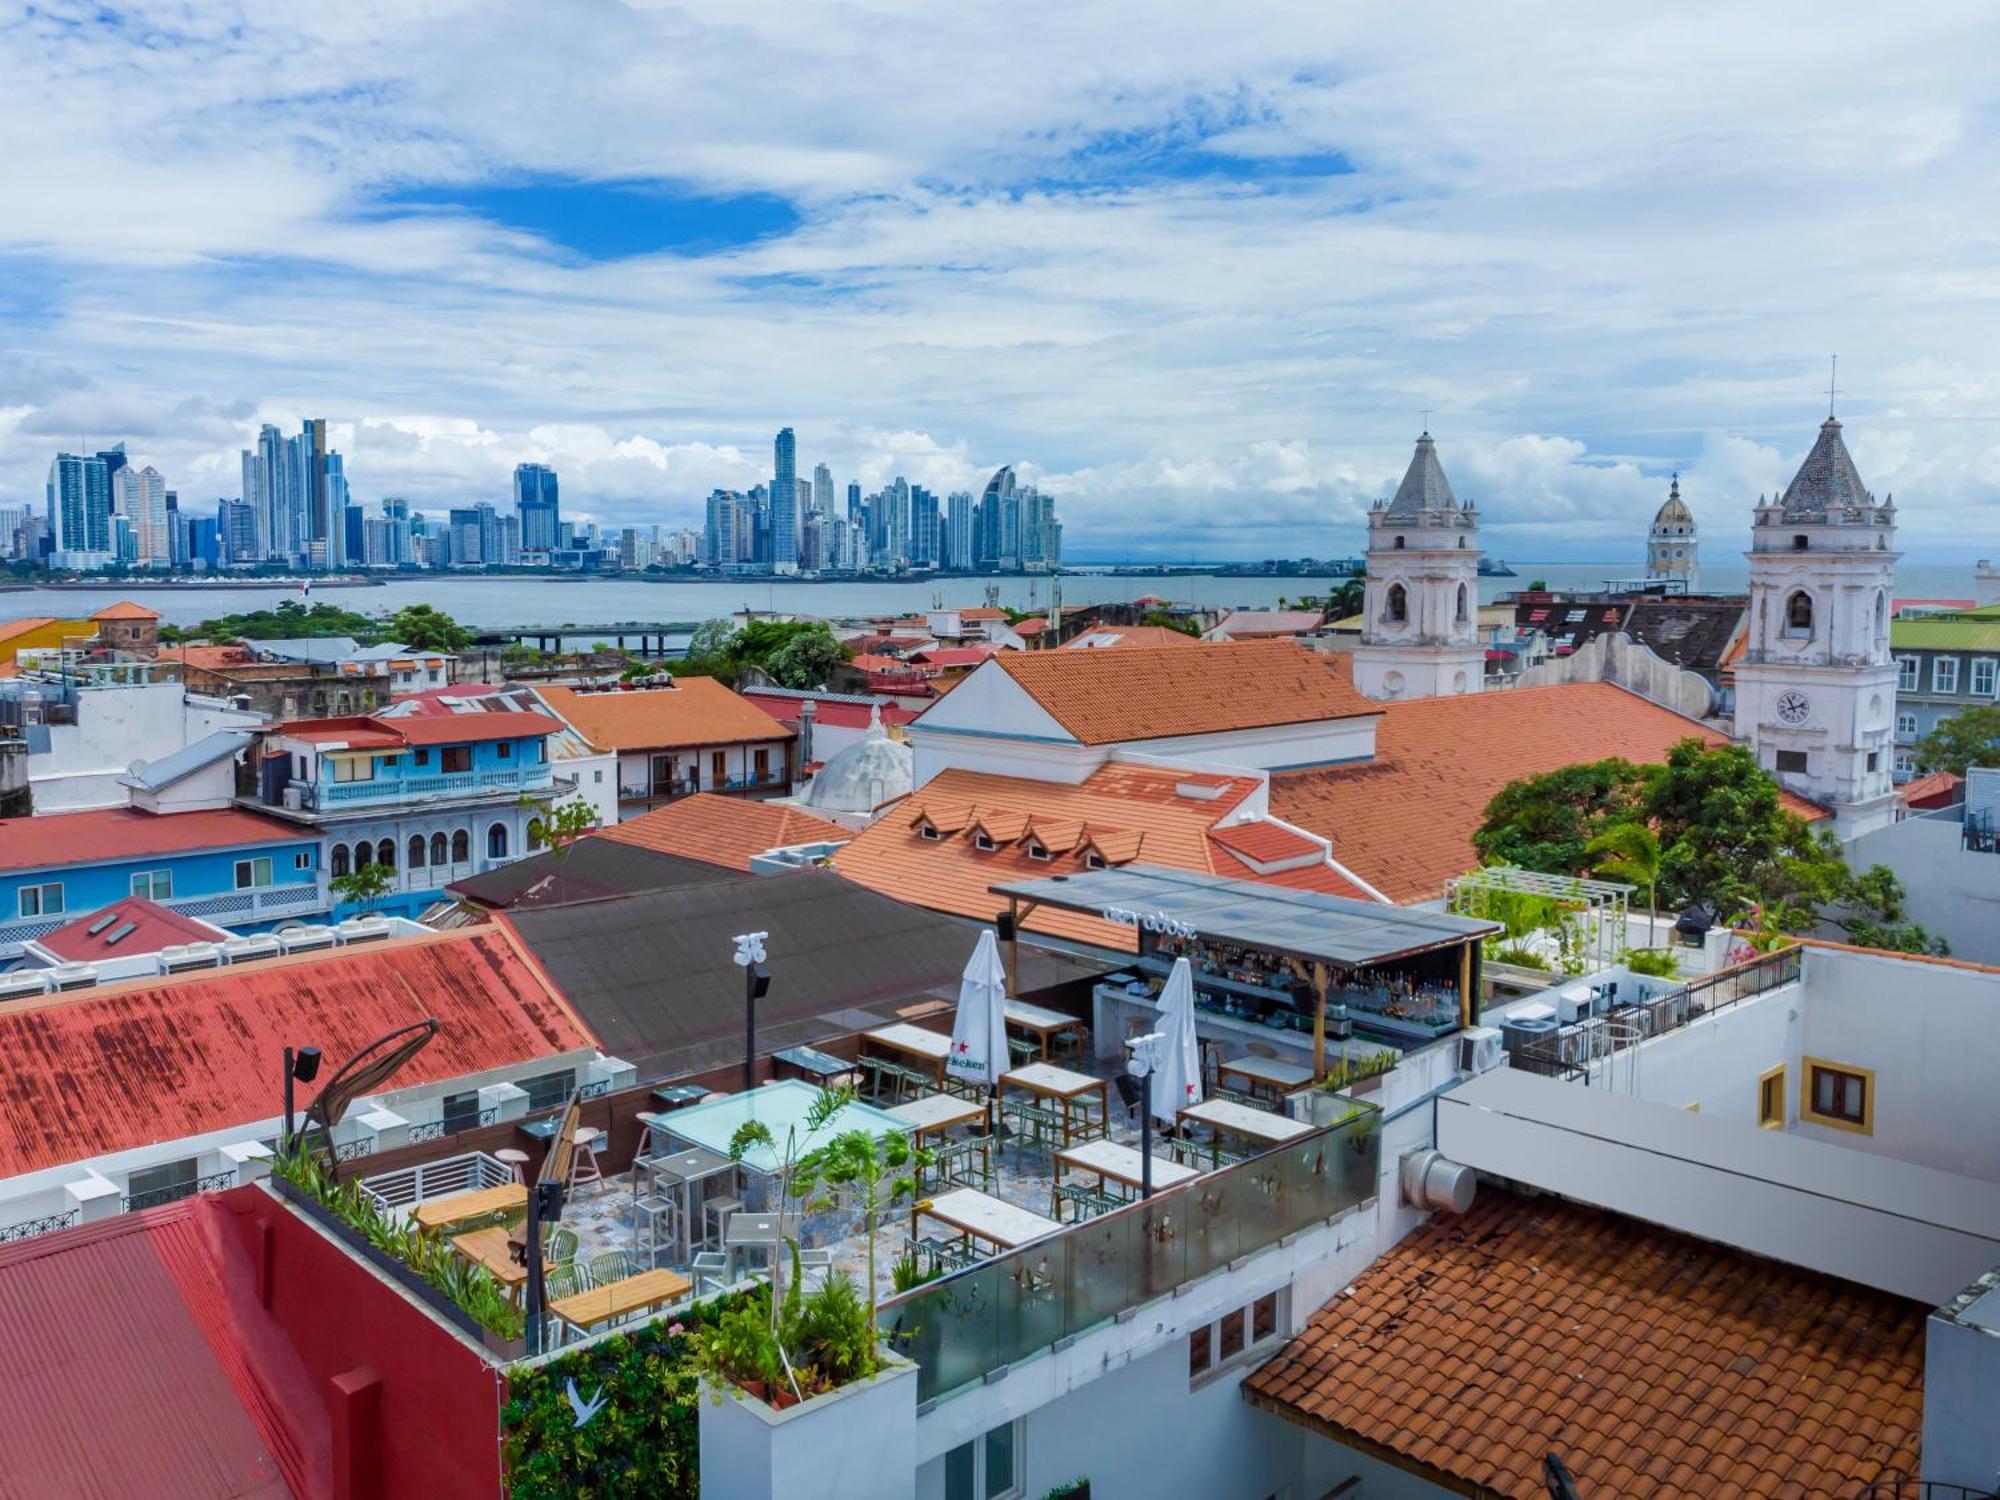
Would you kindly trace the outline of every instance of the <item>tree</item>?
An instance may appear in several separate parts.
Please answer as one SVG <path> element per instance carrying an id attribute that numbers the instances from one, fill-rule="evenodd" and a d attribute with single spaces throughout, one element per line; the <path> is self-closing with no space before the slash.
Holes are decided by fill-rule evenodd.
<path id="1" fill-rule="evenodd" d="M 852 1087 L 822 1089 L 808 1108 L 803 1120 L 788 1126 L 784 1145 L 780 1148 L 767 1124 L 751 1118 L 739 1125 L 731 1138 L 729 1154 L 732 1161 L 740 1164 L 751 1148 L 760 1147 L 772 1153 L 776 1159 L 778 1182 L 778 1204 L 782 1225 L 785 1201 L 796 1196 L 794 1182 L 811 1141 L 847 1105 L 858 1097 Z M 778 1259 L 774 1253 L 770 1325 L 773 1331 L 777 1329 L 781 1299 Z M 795 1257 L 798 1242 L 786 1236 L 784 1244 Z"/>
<path id="2" fill-rule="evenodd" d="M 1156 609 L 1145 612 L 1139 621 L 1140 625 L 1172 630 L 1191 636 L 1199 636 L 1199 629 L 1190 617 Z"/>
<path id="3" fill-rule="evenodd" d="M 1604 829 L 1637 818 L 1649 782 L 1647 770 L 1617 758 L 1569 767 L 1509 783 L 1489 802 L 1481 828 L 1474 835 L 1474 845 L 1483 860 L 1549 873 L 1579 874 L 1589 867 L 1588 845 Z"/>
<path id="4" fill-rule="evenodd" d="M 802 1196 L 821 1183 L 834 1188 L 854 1188 L 859 1196 L 867 1243 L 867 1305 L 871 1331 L 876 1327 L 876 1231 L 881 1210 L 916 1195 L 916 1172 L 928 1164 L 929 1152 L 912 1147 L 907 1136 L 896 1130 L 877 1135 L 858 1127 L 839 1134 L 809 1154 L 799 1164 L 792 1189 Z M 833 1207 L 830 1200 L 808 1205 L 815 1208 Z"/>
<path id="5" fill-rule="evenodd" d="M 846 652 L 823 624 L 815 629 L 797 634 L 768 658 L 764 668 L 779 686 L 800 690 L 824 689 L 833 670 L 845 660 Z"/>
<path id="6" fill-rule="evenodd" d="M 413 604 L 397 611 L 388 622 L 388 638 L 413 650 L 456 654 L 468 648 L 472 641 L 472 633 L 429 604 Z"/>
<path id="7" fill-rule="evenodd" d="M 373 642 L 383 627 L 380 620 L 326 602 L 307 604 L 288 599 L 271 609 L 242 612 L 207 620 L 191 628 L 162 625 L 159 638 L 169 644 L 195 640 L 220 642 L 242 639 L 293 639 L 349 636 L 363 642 Z"/>
<path id="8" fill-rule="evenodd" d="M 342 903 L 349 903 L 363 909 L 388 894 L 394 883 L 394 871 L 390 866 L 380 863 L 371 863 L 356 867 L 348 873 L 333 877 L 329 883 L 330 890 Z"/>
<path id="9" fill-rule="evenodd" d="M 1942 721 L 1918 742 L 1915 753 L 1917 763 L 1925 772 L 1948 771 L 1963 776 L 1969 767 L 2000 767 L 2000 706 L 1986 705 L 1965 708 L 1954 716 Z"/>
<path id="10" fill-rule="evenodd" d="M 547 847 L 562 855 L 574 841 L 595 829 L 598 823 L 598 815 L 583 798 L 579 798 L 531 818 L 528 829 L 530 848 Z"/>
<path id="11" fill-rule="evenodd" d="M 1781 895 L 1788 884 L 1781 870 L 1786 857 L 1811 845 L 1803 820 L 1785 810 L 1777 783 L 1742 745 L 1713 746 L 1692 736 L 1671 747 L 1664 765 L 1654 770 L 1643 813 L 1654 827 L 1662 850 L 1662 884 L 1677 905 L 1701 900 L 1720 912 L 1736 910 Z"/>
<path id="12" fill-rule="evenodd" d="M 1586 847 L 1586 855 L 1594 861 L 1592 872 L 1596 877 L 1646 887 L 1648 913 L 1657 915 L 1657 890 L 1662 864 L 1662 853 L 1658 838 L 1651 827 L 1638 820 L 1611 825 L 1595 836 Z M 1649 925 L 1649 947 L 1654 946 L 1655 929 Z"/>

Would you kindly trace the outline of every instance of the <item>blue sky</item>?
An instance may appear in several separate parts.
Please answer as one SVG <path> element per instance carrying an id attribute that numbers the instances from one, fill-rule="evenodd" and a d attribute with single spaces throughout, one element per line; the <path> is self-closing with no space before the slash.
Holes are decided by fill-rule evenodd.
<path id="1" fill-rule="evenodd" d="M 1783 485 L 1822 416 L 1825 355 L 1839 350 L 1850 443 L 1870 484 L 1897 493 L 1913 553 L 1954 556 L 1990 530 L 1999 475 L 2000 212 L 1990 188 L 2000 57 L 1992 12 L 1953 3 L 1842 11 L 1790 0 L 1630 13 L 1560 0 L 1507 16 L 1472 4 L 1361 14 L 1313 3 L 783 6 L 462 3 L 71 6 L 59 0 L 0 16 L 0 204 L 0 506 L 36 496 L 55 447 L 121 438 L 199 501 L 236 492 L 237 452 L 261 421 L 333 420 L 359 498 L 403 493 L 428 508 L 503 496 L 515 461 L 555 462 L 569 507 L 611 523 L 693 524 L 707 489 L 765 478 L 774 429 L 795 426 L 802 459 L 872 486 L 897 473 L 948 491 L 1011 461 L 1058 493 L 1072 555 L 1256 556 L 1354 551 L 1367 505 L 1393 484 L 1426 408 L 1455 487 L 1481 500 L 1490 548 L 1511 557 L 1630 558 L 1673 469 L 1710 536 L 1740 537 L 1756 494 Z"/>

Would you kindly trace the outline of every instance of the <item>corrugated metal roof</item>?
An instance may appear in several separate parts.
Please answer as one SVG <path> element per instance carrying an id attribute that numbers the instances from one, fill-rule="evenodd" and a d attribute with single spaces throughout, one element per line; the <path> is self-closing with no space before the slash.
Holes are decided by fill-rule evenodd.
<path id="1" fill-rule="evenodd" d="M 0 1495 L 15 1500 L 86 1497 L 90 1500 L 283 1500 L 292 1495 L 277 1460 L 244 1407 L 183 1288 L 189 1278 L 215 1277 L 198 1244 L 193 1201 L 0 1247 L 0 1326 L 8 1330 L 9 1358 L 0 1361 Z"/>
<path id="2" fill-rule="evenodd" d="M 1963 615 L 1892 621 L 1890 625 L 1891 647 L 1899 649 L 1966 650 L 2000 650 L 2000 618 Z"/>
<path id="3" fill-rule="evenodd" d="M 161 758 L 145 763 L 143 768 L 121 779 L 124 785 L 150 791 L 159 791 L 220 760 L 240 753 L 250 745 L 255 737 L 250 730 L 219 730 Z"/>
<path id="4" fill-rule="evenodd" d="M 510 909 L 561 905 L 686 885 L 752 878 L 746 870 L 737 873 L 714 863 L 669 855 L 624 842 L 596 836 L 578 839 L 561 851 L 547 851 L 447 886 L 451 893 L 489 908 Z"/>

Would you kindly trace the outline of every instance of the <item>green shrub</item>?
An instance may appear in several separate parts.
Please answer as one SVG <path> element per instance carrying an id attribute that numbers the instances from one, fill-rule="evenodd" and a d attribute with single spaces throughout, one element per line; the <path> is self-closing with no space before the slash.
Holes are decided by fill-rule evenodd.
<path id="1" fill-rule="evenodd" d="M 1543 971 L 1549 971 L 1551 966 L 1548 960 L 1538 953 L 1523 946 L 1516 945 L 1495 950 L 1490 956 L 1494 962 Z"/>
<path id="2" fill-rule="evenodd" d="M 1678 973 L 1677 960 L 1671 949 L 1629 949 L 1621 956 L 1623 965 L 1636 974 L 1657 977 L 1676 977 Z"/>

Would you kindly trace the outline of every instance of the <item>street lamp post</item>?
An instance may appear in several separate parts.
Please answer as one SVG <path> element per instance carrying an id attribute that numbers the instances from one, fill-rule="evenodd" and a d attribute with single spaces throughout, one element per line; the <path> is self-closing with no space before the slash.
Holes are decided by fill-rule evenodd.
<path id="1" fill-rule="evenodd" d="M 755 1013 L 756 1001 L 768 993 L 771 977 L 764 967 L 766 931 L 736 935 L 733 940 L 736 946 L 733 961 L 745 971 L 746 1025 L 746 1043 L 743 1067 L 743 1088 L 747 1092 L 755 1087 L 756 1031 Z"/>
<path id="2" fill-rule="evenodd" d="M 294 1131 L 294 1080 L 310 1084 L 316 1077 L 321 1061 L 321 1050 L 316 1047 L 306 1047 L 295 1050 L 289 1046 L 283 1049 L 284 1067 L 283 1090 L 284 1118 L 280 1138 L 281 1148 L 289 1152 Z"/>
<path id="3" fill-rule="evenodd" d="M 1157 1050 L 1163 1038 L 1161 1033 L 1155 1032 L 1132 1039 L 1128 1072 L 1142 1082 L 1141 1111 L 1141 1199 L 1149 1199 L 1153 1195 L 1151 1137 L 1153 1075 L 1157 1066 Z"/>

